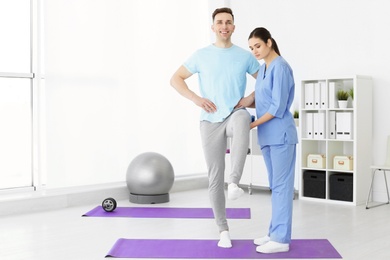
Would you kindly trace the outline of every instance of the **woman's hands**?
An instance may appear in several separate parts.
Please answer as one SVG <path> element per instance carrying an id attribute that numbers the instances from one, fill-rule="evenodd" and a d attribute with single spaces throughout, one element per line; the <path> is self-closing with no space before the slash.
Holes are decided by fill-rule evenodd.
<path id="1" fill-rule="evenodd" d="M 245 107 L 254 108 L 255 106 L 255 102 L 254 93 L 253 93 L 249 95 L 248 96 L 241 99 L 240 100 L 234 108 L 241 108 Z"/>
<path id="2" fill-rule="evenodd" d="M 267 112 L 268 113 L 266 113 L 262 116 L 250 124 L 250 129 L 251 129 L 258 126 L 259 125 L 269 121 L 273 119 L 274 117 L 273 115 Z"/>

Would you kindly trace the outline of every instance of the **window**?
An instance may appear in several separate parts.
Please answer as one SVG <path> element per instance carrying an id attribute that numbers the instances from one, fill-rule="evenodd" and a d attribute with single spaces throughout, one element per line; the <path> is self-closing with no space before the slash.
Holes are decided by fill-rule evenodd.
<path id="1" fill-rule="evenodd" d="M 0 189 L 23 187 L 32 187 L 32 96 L 31 49 L 31 9 L 29 0 L 0 0 L 0 32 L 1 36 L 0 47 L 0 159 Z"/>

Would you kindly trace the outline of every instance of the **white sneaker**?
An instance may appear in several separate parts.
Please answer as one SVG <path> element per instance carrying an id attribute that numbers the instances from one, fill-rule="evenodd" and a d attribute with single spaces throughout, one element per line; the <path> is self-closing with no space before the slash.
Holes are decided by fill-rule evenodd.
<path id="1" fill-rule="evenodd" d="M 269 242 L 256 248 L 256 251 L 260 253 L 266 253 L 264 254 L 271 253 L 288 252 L 289 250 L 289 244 L 280 243 L 273 241 L 269 241 Z"/>
<path id="2" fill-rule="evenodd" d="M 254 240 L 254 244 L 259 246 L 262 245 L 263 245 L 270 241 L 270 238 L 267 234 L 266 236 L 259 238 L 258 238 Z"/>
<path id="3" fill-rule="evenodd" d="M 233 200 L 235 200 L 242 196 L 244 193 L 243 189 L 242 189 L 235 184 L 236 183 L 232 183 L 228 185 L 228 199 Z"/>

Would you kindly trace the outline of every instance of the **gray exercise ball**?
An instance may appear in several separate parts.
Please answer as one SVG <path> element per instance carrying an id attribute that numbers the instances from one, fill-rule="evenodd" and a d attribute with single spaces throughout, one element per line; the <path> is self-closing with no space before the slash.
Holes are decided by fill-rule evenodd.
<path id="1" fill-rule="evenodd" d="M 141 154 L 134 158 L 128 167 L 126 179 L 128 188 L 131 194 L 142 195 L 158 195 L 167 194 L 173 186 L 174 178 L 174 171 L 172 166 L 168 159 L 162 155 L 158 153 L 152 152 L 147 152 Z"/>

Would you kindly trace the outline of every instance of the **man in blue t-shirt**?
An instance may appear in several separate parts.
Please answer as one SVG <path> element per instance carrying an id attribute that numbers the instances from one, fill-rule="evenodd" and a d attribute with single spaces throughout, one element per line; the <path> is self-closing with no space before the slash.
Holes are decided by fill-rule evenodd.
<path id="1" fill-rule="evenodd" d="M 233 44 L 231 38 L 235 28 L 234 21 L 234 16 L 230 8 L 219 8 L 214 11 L 212 15 L 213 22 L 212 29 L 216 36 L 215 43 L 198 50 L 175 72 L 170 81 L 171 85 L 183 96 L 202 108 L 200 118 L 200 131 L 204 153 L 208 170 L 209 184 L 209 195 L 215 218 L 220 234 L 219 247 L 228 248 L 232 247 L 226 215 L 226 206 L 224 188 L 225 155 L 227 144 L 227 138 L 231 136 L 231 171 L 228 182 L 228 198 L 235 200 L 245 192 L 237 185 L 241 178 L 249 144 L 249 135 L 251 116 L 245 108 L 251 105 L 254 101 L 252 95 L 244 98 L 247 73 L 256 78 L 259 67 L 259 63 L 251 53 Z M 196 73 L 198 74 L 200 90 L 200 96 L 190 90 L 185 80 Z"/>

